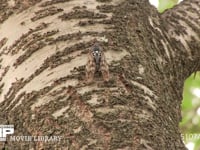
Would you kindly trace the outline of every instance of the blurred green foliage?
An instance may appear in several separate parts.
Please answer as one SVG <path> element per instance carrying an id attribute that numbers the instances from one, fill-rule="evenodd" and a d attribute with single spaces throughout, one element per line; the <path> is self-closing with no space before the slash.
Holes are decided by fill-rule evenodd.
<path id="1" fill-rule="evenodd" d="M 159 0 L 158 3 L 159 1 L 158 6 L 158 11 L 161 12 L 162 12 L 167 9 L 171 8 L 178 3 L 178 0 Z"/>
<path id="2" fill-rule="evenodd" d="M 200 72 L 198 72 L 194 78 L 194 73 L 188 78 L 187 79 L 184 84 L 183 98 L 182 105 L 182 120 L 180 123 L 180 128 L 182 135 L 183 140 L 187 146 L 188 143 L 193 143 L 194 145 L 194 149 L 192 150 L 200 150 Z M 167 9 L 171 8 L 178 3 L 178 0 L 158 0 L 159 4 L 158 7 L 158 11 L 161 13 L 165 11 Z M 195 95 L 195 91 L 199 96 Z"/>
<path id="3" fill-rule="evenodd" d="M 193 74 L 185 81 L 183 94 L 182 109 L 182 120 L 180 123 L 181 132 L 183 135 L 183 139 L 186 144 L 190 142 L 194 143 L 195 145 L 194 150 L 199 150 L 200 148 L 200 73 L 198 72 L 194 78 L 194 74 Z M 196 92 L 196 96 L 195 94 Z M 198 93 L 198 97 L 197 95 Z"/>

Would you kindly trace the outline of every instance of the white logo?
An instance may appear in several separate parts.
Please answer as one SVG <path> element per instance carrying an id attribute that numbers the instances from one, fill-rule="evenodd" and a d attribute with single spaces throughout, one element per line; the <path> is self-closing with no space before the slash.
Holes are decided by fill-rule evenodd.
<path id="1" fill-rule="evenodd" d="M 14 125 L 0 125 L 0 141 L 4 141 L 2 142 L 9 141 L 18 141 L 16 142 L 23 141 L 29 141 L 27 142 L 34 141 L 50 142 L 57 142 L 62 141 L 60 140 L 64 137 L 60 136 L 30 136 L 32 135 L 28 136 L 25 136 L 21 135 L 17 136 L 13 136 L 10 134 L 14 134 Z M 8 140 L 7 136 L 10 135 Z"/>
<path id="2" fill-rule="evenodd" d="M 13 134 L 14 132 L 14 125 L 0 125 L 0 141 L 6 141 L 6 136 L 9 134 Z"/>

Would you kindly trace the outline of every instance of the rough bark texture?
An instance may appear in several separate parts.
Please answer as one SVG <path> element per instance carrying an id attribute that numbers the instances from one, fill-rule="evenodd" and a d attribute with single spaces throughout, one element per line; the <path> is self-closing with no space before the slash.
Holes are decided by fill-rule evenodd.
<path id="1" fill-rule="evenodd" d="M 180 108 L 182 97 L 183 82 L 192 72 L 199 70 L 200 28 L 200 0 L 186 0 L 178 6 L 160 15 L 154 7 L 146 0 L 22 0 L 5 0 L 0 2 L 0 58 L 1 62 L 0 91 L 0 124 L 15 124 L 15 135 L 58 135 L 63 137 L 60 142 L 9 142 L 1 143 L 1 147 L 12 149 L 64 149 L 77 150 L 81 149 L 106 150 L 110 149 L 137 150 L 181 150 L 185 149 L 178 126 L 181 119 Z M 93 82 L 89 84 L 85 81 L 85 68 L 88 50 L 93 44 L 94 39 L 98 40 L 104 50 L 109 67 L 110 78 L 109 82 L 104 82 L 101 74 L 96 74 Z"/>

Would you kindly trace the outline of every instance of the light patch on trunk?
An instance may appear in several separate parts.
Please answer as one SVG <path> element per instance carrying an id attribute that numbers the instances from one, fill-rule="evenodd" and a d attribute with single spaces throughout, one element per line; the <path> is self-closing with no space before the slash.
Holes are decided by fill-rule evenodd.
<path id="1" fill-rule="evenodd" d="M 79 128 L 73 129 L 73 132 L 76 134 L 80 132 L 82 128 L 82 126 L 77 127 Z"/>
<path id="2" fill-rule="evenodd" d="M 151 17 L 148 17 L 149 22 L 152 27 L 156 30 L 160 32 L 162 34 L 163 33 L 161 29 L 156 26 L 160 25 L 160 24 L 157 20 L 156 24 L 154 23 Z M 154 24 L 155 24 L 155 25 L 154 26 Z"/>
<path id="3" fill-rule="evenodd" d="M 113 113 L 117 110 L 116 109 L 108 107 L 103 107 L 105 108 L 97 108 L 95 109 L 96 113 L 100 113 L 104 114 Z"/>
<path id="4" fill-rule="evenodd" d="M 179 34 L 177 34 L 178 30 L 176 24 L 178 23 L 171 23 L 170 29 L 171 29 L 169 33 L 166 34 L 168 34 L 174 38 L 178 41 L 180 41 L 183 45 L 190 59 L 192 57 L 191 50 L 191 48 L 190 48 L 188 43 L 191 43 L 192 40 L 195 39 L 198 41 L 200 40 L 198 34 L 192 29 L 190 25 L 186 23 L 187 22 L 180 19 L 178 21 L 179 26 L 180 24 L 183 31 L 184 29 L 184 32 L 182 32 Z M 192 24 L 198 28 L 199 28 L 199 25 L 194 21 L 192 21 Z M 182 16 L 182 14 L 178 12 L 176 13 L 180 16 Z M 192 17 L 193 19 L 193 16 Z"/>
<path id="5" fill-rule="evenodd" d="M 90 100 L 86 102 L 93 106 L 100 104 L 102 102 L 98 102 L 98 95 L 94 94 L 93 93 L 91 100 Z"/>
<path id="6" fill-rule="evenodd" d="M 14 7 L 15 5 L 15 0 L 9 0 L 8 3 L 9 7 Z"/>
<path id="7" fill-rule="evenodd" d="M 52 94 L 48 94 L 46 95 L 41 98 L 40 98 L 31 106 L 31 110 L 32 110 L 36 107 L 38 107 L 45 104 L 49 103 L 49 102 L 54 100 L 55 98 L 56 97 L 52 98 L 54 97 L 50 95 Z M 52 90 L 56 91 L 54 90 L 61 88 L 65 86 L 66 87 L 70 85 L 70 86 L 74 86 L 78 84 L 78 81 L 76 80 L 68 80 L 62 84 L 54 89 Z M 12 108 L 14 111 L 14 108 L 20 105 L 21 103 L 22 105 L 22 101 L 21 100 Z M 16 97 L 20 94 L 22 93 L 20 92 L 19 91 L 16 95 Z M 16 100 L 14 99 L 7 108 L 9 108 L 9 106 Z M 48 93 L 52 93 L 51 91 Z M 68 96 L 65 97 L 68 98 Z M 62 101 L 61 99 L 60 101 Z"/>
<path id="8" fill-rule="evenodd" d="M 147 99 L 147 104 L 155 111 L 156 110 L 156 106 L 154 105 L 156 105 L 152 100 L 150 97 L 146 96 L 142 96 L 146 101 Z"/>
<path id="9" fill-rule="evenodd" d="M 163 58 L 158 55 L 157 54 L 157 59 L 156 59 L 159 63 L 160 64 L 166 64 L 166 62 Z"/>
<path id="10" fill-rule="evenodd" d="M 104 114 L 113 113 L 117 111 L 121 111 L 124 110 L 129 111 L 135 108 L 130 108 L 130 107 L 122 105 L 114 105 L 113 108 L 108 107 L 98 108 L 95 109 L 96 113 L 100 113 Z"/>
<path id="11" fill-rule="evenodd" d="M 140 144 L 141 144 L 146 148 L 144 149 L 152 150 L 154 149 L 150 147 L 151 143 L 151 141 L 148 141 L 144 139 L 142 139 L 140 140 Z"/>
<path id="12" fill-rule="evenodd" d="M 191 37 L 196 38 L 194 39 L 200 40 L 199 37 L 200 36 L 196 33 L 198 32 L 196 32 L 192 29 L 190 25 L 189 25 L 185 22 L 181 20 L 179 20 L 179 24 L 183 25 L 185 27 L 185 31 L 186 33 L 185 35 L 184 33 L 180 34 L 181 35 L 183 36 L 185 40 L 187 41 L 191 41 L 192 40 Z M 199 29 L 199 26 L 198 27 Z M 184 34 L 184 35 L 183 35 L 182 34 Z"/>
<path id="13" fill-rule="evenodd" d="M 77 92 L 82 95 L 83 94 L 87 92 L 91 91 L 98 88 L 96 84 L 91 86 L 86 86 L 79 88 L 78 88 Z"/>
<path id="14" fill-rule="evenodd" d="M 172 50 L 170 51 L 170 49 L 172 49 L 168 41 L 166 38 L 163 38 L 161 41 L 162 44 L 166 54 L 166 55 L 170 60 L 170 52 L 171 54 L 172 55 L 174 55 Z M 165 37 L 165 35 L 164 35 L 162 30 L 158 27 L 160 25 L 159 22 L 154 23 L 152 18 L 150 16 L 148 19 L 150 24 L 154 29 L 155 30 L 159 31 L 159 32 L 162 37 Z M 157 43 L 155 39 L 153 39 L 153 42 L 156 47 L 159 48 Z M 168 44 L 169 47 L 167 47 Z"/>
<path id="15" fill-rule="evenodd" d="M 68 109 L 69 109 L 69 106 L 65 106 L 67 107 L 64 107 L 58 110 L 51 115 L 55 118 L 59 118 L 58 117 L 63 115 L 64 112 Z"/>
<path id="16" fill-rule="evenodd" d="M 109 3 L 113 5 L 118 5 L 125 1 L 126 0 L 113 0 Z"/>
<path id="17" fill-rule="evenodd" d="M 82 126 L 77 127 L 79 128 L 73 129 L 73 130 L 76 135 L 78 133 L 81 132 Z"/>
<path id="18" fill-rule="evenodd" d="M 155 98 L 157 98 L 157 95 L 154 94 L 154 91 L 153 91 L 149 88 L 143 84 L 139 83 L 135 81 L 131 81 L 132 84 L 137 87 L 143 90 L 145 94 L 147 94 Z"/>
<path id="19" fill-rule="evenodd" d="M 139 115 L 138 113 L 138 117 L 141 119 L 139 120 L 148 121 L 153 117 L 152 113 L 148 112 L 150 111 L 144 110 L 140 110 L 142 111 Z"/>
<path id="20" fill-rule="evenodd" d="M 138 66 L 139 74 L 143 74 L 145 69 L 144 68 L 140 63 Z"/>
<path id="21" fill-rule="evenodd" d="M 31 29 L 37 28 L 35 27 L 38 26 L 38 23 L 31 22 L 30 17 L 31 19 L 34 15 L 33 9 L 34 10 L 38 7 L 36 6 L 32 6 L 31 8 L 18 14 L 14 14 L 11 16 L 0 25 L 0 33 L 1 37 L 7 37 L 8 39 L 7 43 L 2 47 L 2 49 L 7 46 L 8 47 L 12 45 L 15 41 L 21 37 L 21 35 L 26 33 Z M 26 22 L 26 25 L 22 26 L 21 23 L 22 22 Z"/>
<path id="22" fill-rule="evenodd" d="M 189 46 L 187 42 L 184 38 L 183 36 L 177 36 L 176 39 L 182 43 L 185 48 L 185 49 L 187 52 L 190 58 L 191 58 L 192 54 L 191 56 L 191 52 Z"/>
<path id="23" fill-rule="evenodd" d="M 170 56 L 169 51 L 167 47 L 167 43 L 165 42 L 161 39 L 162 40 L 160 40 L 164 48 L 165 52 L 166 53 L 168 58 L 170 58 Z"/>
<path id="24" fill-rule="evenodd" d="M 88 145 L 93 145 L 97 143 L 98 141 L 95 139 L 86 139 L 89 141 Z"/>
<path id="25" fill-rule="evenodd" d="M 38 99 L 31 107 L 31 110 L 34 110 L 36 106 L 37 107 L 41 107 L 39 106 L 44 105 L 50 102 L 51 101 L 53 101 L 53 97 L 52 97 L 48 95 L 47 95 L 43 97 Z M 21 104 L 23 103 L 20 101 L 14 106 L 16 107 Z M 14 108 L 13 109 L 14 111 Z"/>
<path id="26" fill-rule="evenodd" d="M 76 67 L 81 66 L 79 65 L 86 62 L 86 59 L 83 57 L 75 57 L 77 58 L 73 60 L 69 63 L 64 64 L 60 65 L 53 69 L 46 70 L 39 75 L 37 76 L 29 83 L 22 89 L 19 91 L 25 91 L 30 92 L 34 90 L 38 91 L 39 90 L 44 87 L 50 85 L 53 81 L 54 83 L 55 79 L 60 79 L 58 78 L 64 77 L 71 74 L 70 71 L 74 69 Z M 75 86 L 78 82 L 79 81 L 75 82 L 73 79 L 73 82 L 67 82 L 73 84 L 70 86 Z M 48 74 L 52 73 L 53 71 L 53 74 L 49 75 Z M 68 85 L 70 84 L 65 84 Z"/>
<path id="27" fill-rule="evenodd" d="M 106 51 L 105 54 L 106 60 L 108 63 L 109 64 L 113 61 L 118 61 L 122 59 L 124 57 L 128 55 L 129 56 L 130 56 L 130 52 L 129 54 L 126 50 L 118 51 L 120 52 L 114 51 L 108 50 L 110 51 Z"/>
<path id="28" fill-rule="evenodd" d="M 43 64 L 45 59 L 50 56 L 54 54 L 58 51 L 62 51 L 66 46 L 66 45 L 62 45 L 62 48 L 59 44 L 59 49 L 55 49 L 57 48 L 54 46 L 47 46 L 43 48 L 32 54 L 32 56 L 30 57 L 16 68 L 12 67 L 13 64 L 19 56 L 18 54 L 13 56 L 7 55 L 9 56 L 3 56 L 3 63 L 2 61 L 3 66 L 5 66 L 9 65 L 10 67 L 9 71 L 8 72 L 3 78 L 2 82 L 6 84 L 5 85 L 3 88 L 2 93 L 0 99 L 0 101 L 2 101 L 4 97 L 4 95 L 9 89 L 11 85 L 11 83 L 16 81 L 15 78 L 16 76 L 18 79 L 22 78 L 26 79 L 27 78 L 32 74 Z M 63 70 L 67 70 L 67 73 L 64 75 L 69 75 L 71 70 L 75 67 L 77 67 L 85 63 L 86 63 L 87 59 L 85 55 L 82 57 L 77 57 L 73 64 L 75 65 L 68 64 L 69 67 L 64 68 L 64 66 L 63 65 Z M 52 75 L 56 75 L 58 74 L 54 74 L 54 70 L 49 69 L 44 71 L 45 72 L 41 81 L 44 80 L 49 83 L 53 78 Z M 36 78 L 33 79 L 37 82 L 34 84 L 40 86 L 39 90 L 41 88 L 46 84 L 41 84 L 39 74 Z M 66 44 L 70 47 L 77 43 L 76 42 L 72 42 L 68 44 Z M 58 67 L 56 71 L 58 71 L 63 72 Z M 90 40 L 86 38 L 87 39 L 84 39 L 86 42 Z M 49 74 L 51 74 L 50 79 L 48 77 Z M 79 42 L 83 42 L 81 39 Z M 37 63 L 35 63 L 35 60 L 37 60 Z M 56 76 L 59 77 L 61 76 Z M 47 81 L 46 79 L 47 77 Z"/>
<path id="29" fill-rule="evenodd" d="M 53 6 L 58 6 L 56 7 L 60 8 L 65 10 L 62 12 L 57 13 L 51 16 L 48 16 L 40 19 L 34 22 L 33 22 L 29 19 L 35 17 L 35 12 L 44 8 L 39 7 L 40 3 L 18 14 L 14 14 L 11 16 L 5 21 L 0 25 L 0 33 L 1 37 L 7 37 L 8 41 L 5 46 L 2 47 L 2 49 L 7 46 L 7 47 L 11 46 L 14 42 L 15 41 L 20 38 L 21 35 L 27 33 L 30 29 L 34 29 L 39 24 L 43 22 L 47 23 L 51 23 L 50 29 L 57 29 L 58 25 L 60 33 L 71 33 L 79 31 L 82 32 L 92 31 L 96 31 L 100 32 L 105 31 L 108 26 L 109 25 L 97 24 L 82 27 L 78 26 L 78 22 L 82 20 L 83 19 L 71 19 L 67 21 L 63 21 L 57 17 L 63 13 L 67 13 L 71 12 L 73 8 L 79 4 L 78 6 L 84 6 L 87 2 L 87 10 L 92 11 L 96 12 L 94 13 L 99 13 L 99 10 L 95 7 L 101 3 L 99 3 L 93 0 L 79 1 L 81 0 L 75 0 L 64 3 L 56 4 Z M 112 15 L 111 13 L 106 13 L 107 17 L 107 19 L 111 19 Z M 25 22 L 25 25 L 21 25 L 22 22 Z M 43 30 L 44 31 L 48 31 L 48 27 L 47 29 Z M 98 19 L 96 20 L 100 20 L 102 19 Z"/>

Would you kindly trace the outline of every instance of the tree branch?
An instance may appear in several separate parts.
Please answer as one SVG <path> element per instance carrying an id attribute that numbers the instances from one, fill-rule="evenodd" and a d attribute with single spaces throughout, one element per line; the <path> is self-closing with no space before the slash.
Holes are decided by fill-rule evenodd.
<path id="1" fill-rule="evenodd" d="M 171 39 L 173 44 L 174 50 L 176 53 L 176 58 L 179 59 L 179 63 L 181 63 L 184 69 L 182 73 L 186 75 L 186 77 L 190 75 L 191 73 L 195 71 L 200 70 L 200 50 L 199 52 L 200 46 L 200 17 L 199 19 L 200 13 L 200 1 L 198 0 L 186 0 L 181 3 L 172 9 L 168 10 L 162 14 L 162 20 L 165 24 L 167 34 Z"/>

